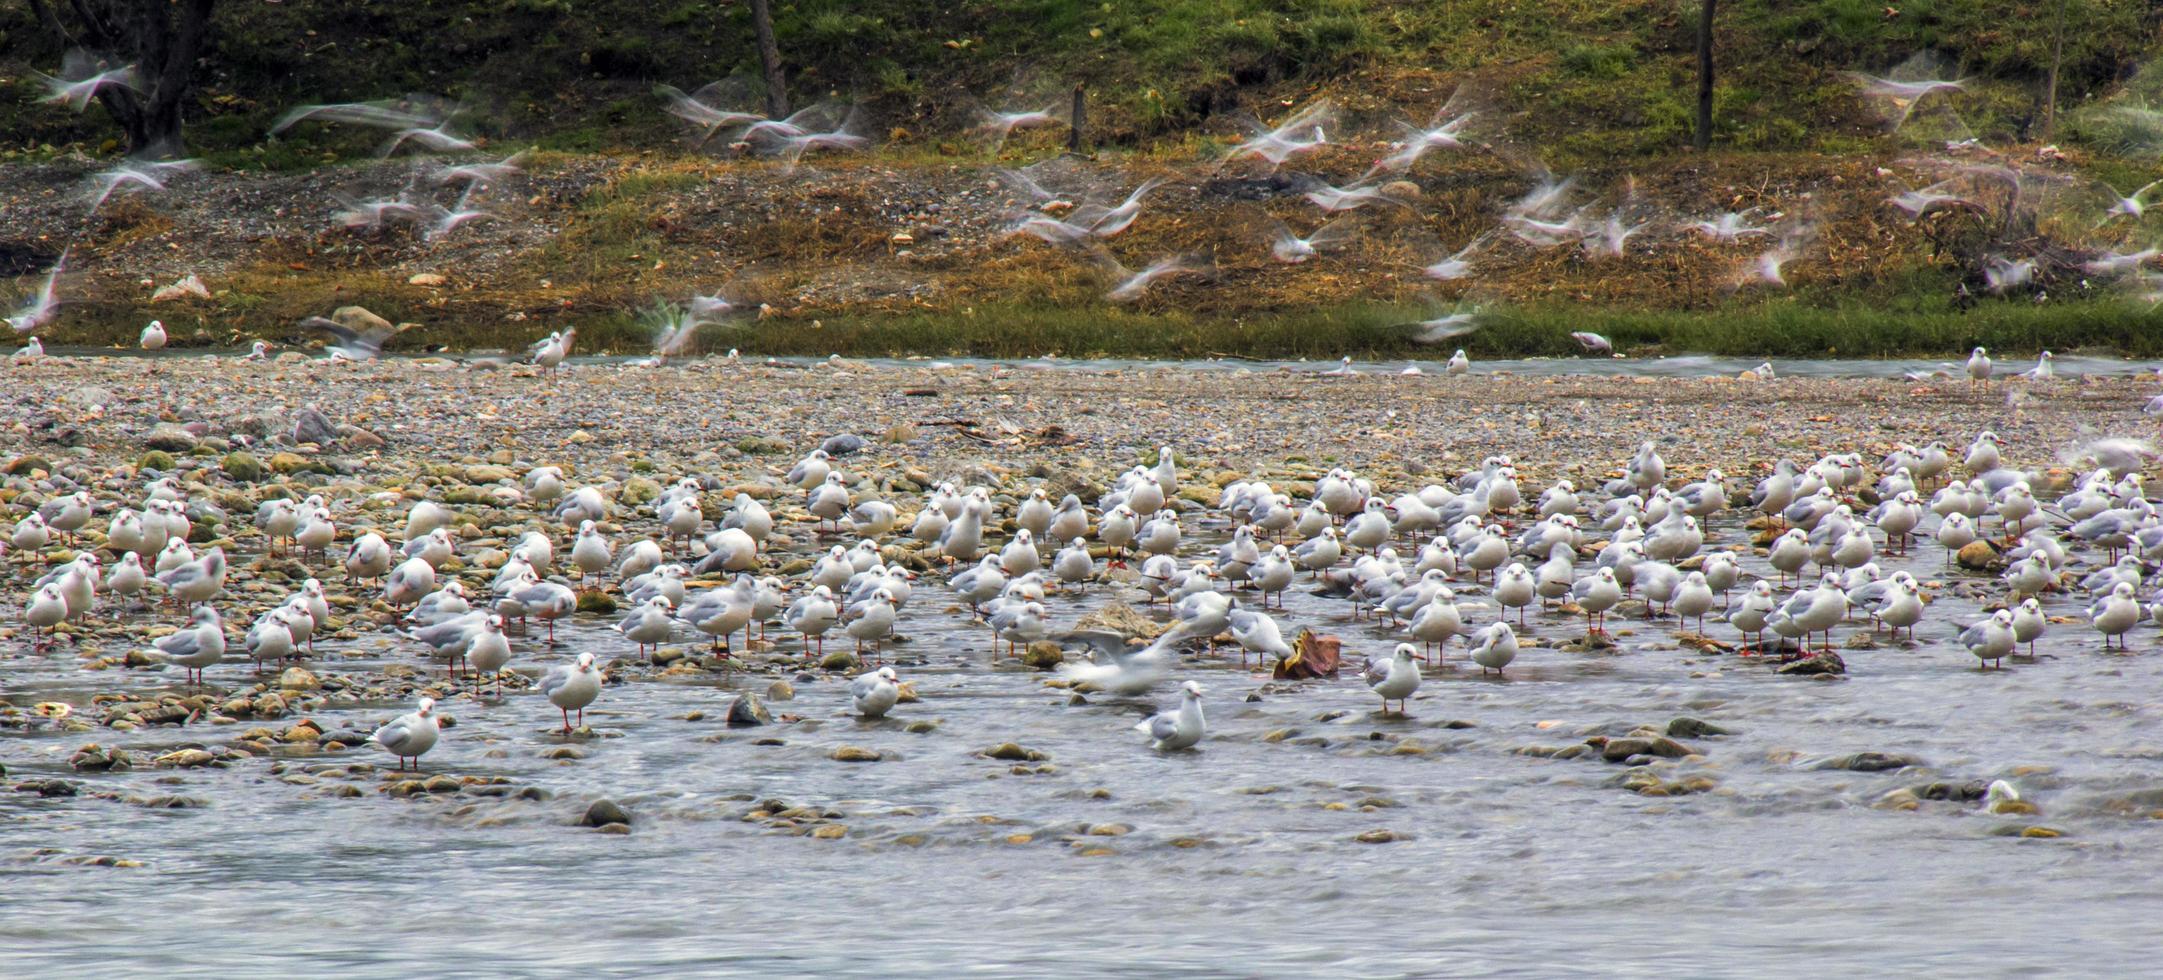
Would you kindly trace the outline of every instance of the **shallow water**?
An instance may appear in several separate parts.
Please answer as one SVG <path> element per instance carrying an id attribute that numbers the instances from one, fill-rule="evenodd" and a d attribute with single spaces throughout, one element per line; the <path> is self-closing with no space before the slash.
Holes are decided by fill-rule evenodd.
<path id="1" fill-rule="evenodd" d="M 1944 372 L 1950 379 L 1965 380 L 1963 362 L 1910 359 L 1765 359 L 1699 355 L 1653 357 L 1592 357 L 1480 359 L 1473 362 L 1474 372 L 1538 376 L 1563 375 L 1669 377 L 1732 377 L 1770 362 L 1780 376 L 1823 378 L 1898 378 L 1912 372 Z M 877 367 L 953 368 L 1082 371 L 1141 370 L 1324 373 L 1341 370 L 1338 361 L 1240 359 L 1142 360 L 1095 358 L 1036 358 L 1024 359 L 908 357 L 850 359 Z M 2142 375 L 2156 370 L 2152 362 L 2100 356 L 2056 355 L 2053 364 L 2058 377 Z M 170 348 L 156 352 L 108 348 L 47 347 L 54 356 L 177 358 L 230 357 L 246 353 L 245 349 Z M 1437 360 L 1400 360 L 1357 362 L 1351 368 L 1360 374 L 1395 375 L 1414 367 L 1423 375 L 1444 375 L 1447 357 Z M 2036 359 L 2006 356 L 1996 360 L 1997 377 L 2002 378 L 2030 370 Z M 645 359 L 643 355 L 587 355 L 571 358 L 572 363 L 592 364 L 628 363 Z M 816 357 L 745 357 L 763 364 L 806 366 L 822 361 Z M 450 356 L 503 359 L 505 352 L 474 352 Z"/>
<path id="2" fill-rule="evenodd" d="M 1131 730 L 1147 702 L 1096 696 L 1076 707 L 1034 673 L 991 667 L 991 642 L 927 575 L 904 612 L 895 655 L 923 698 L 875 724 L 848 717 L 845 680 L 799 680 L 795 700 L 770 706 L 806 720 L 736 731 L 722 726 L 723 689 L 644 674 L 602 693 L 580 761 L 546 760 L 558 714 L 536 693 L 443 704 L 456 721 L 423 769 L 544 787 L 553 801 L 396 799 L 374 792 L 339 800 L 281 780 L 262 759 L 226 769 L 73 774 L 65 760 L 87 740 L 149 753 L 239 734 L 207 727 L 0 735 L 9 781 L 56 776 L 81 781 L 87 795 L 66 800 L 0 792 L 0 956 L 14 972 L 215 974 L 320 971 L 375 976 L 770 971 L 919 975 L 1049 973 L 1730 973 L 1753 966 L 1867 971 L 2120 972 L 2148 962 L 2147 925 L 2163 903 L 2149 866 L 2163 823 L 2109 812 L 2103 801 L 2163 785 L 2156 628 L 2137 629 L 2131 655 L 2108 653 L 2082 624 L 2053 625 L 2038 660 L 1987 673 L 1952 638 L 1979 606 L 1940 587 L 1915 646 L 1846 652 L 1851 676 L 1830 682 L 1775 676 L 1767 661 L 1676 649 L 1671 625 L 1610 620 L 1624 647 L 1606 655 L 1526 648 L 1503 680 L 1480 677 L 1455 646 L 1402 717 L 1381 715 L 1354 673 L 1245 701 L 1264 681 L 1228 660 L 1191 659 L 1181 675 L 1206 682 L 1211 733 L 1198 752 L 1158 756 Z M 1684 716 L 1710 720 L 1735 734 L 1686 740 L 1706 758 L 1658 767 L 1662 778 L 1713 777 L 1713 793 L 1652 799 L 1619 788 L 1620 765 L 1512 754 Z M 0 681 L 10 702 L 83 701 L 95 689 L 172 689 L 178 679 L 153 670 L 84 674 L 69 650 L 38 652 L 0 642 Z M 2041 815 L 1992 817 L 1974 803 L 1926 802 L 1914 813 L 1868 806 L 1898 786 L 2013 777 Z M 1344 635 L 1351 660 L 1389 650 L 1390 632 L 1351 617 L 1347 602 L 1294 590 L 1280 622 Z M 816 841 L 739 818 L 754 798 L 839 809 L 847 840 Z M 632 652 L 600 619 L 582 617 L 554 651 L 521 640 L 514 666 L 531 671 L 589 649 L 606 661 Z M 414 644 L 373 637 L 320 650 L 315 669 L 338 674 L 421 660 Z M 1811 768 L 1818 760 L 1859 751 L 1910 752 L 1928 768 L 1869 773 Z M 633 834 L 608 837 L 571 826 L 591 799 L 605 795 L 633 812 Z M 1056 772 L 1022 776 L 974 753 L 1009 739 L 1049 754 Z M 366 727 L 409 708 L 401 701 L 309 713 L 328 729 Z M 389 758 L 367 748 L 283 759 L 286 771 Z M 1940 549 L 1880 563 L 1953 585 Z M 87 794 L 197 796 L 199 808 L 156 811 Z M 1050 600 L 1061 625 L 1114 592 L 1102 585 Z M 1582 635 L 1582 620 L 1536 615 L 1532 634 L 1553 642 Z M 870 765 L 829 761 L 843 743 L 898 755 Z M 1201 557 L 1222 532 L 1190 518 L 1186 551 Z M 64 860 L 97 854 L 144 862 L 141 868 L 82 867 Z M 2066 832 L 2052 841 L 1998 835 L 2034 823 Z M 212 683 L 248 681 L 237 650 Z M 1378 828 L 1407 838 L 1381 845 L 1353 841 Z M 1079 833 L 1101 823 L 1131 826 L 1121 837 Z M 1720 523 L 1723 544 L 1740 540 L 1732 515 Z M 1425 754 L 1390 754 L 1414 739 Z"/>

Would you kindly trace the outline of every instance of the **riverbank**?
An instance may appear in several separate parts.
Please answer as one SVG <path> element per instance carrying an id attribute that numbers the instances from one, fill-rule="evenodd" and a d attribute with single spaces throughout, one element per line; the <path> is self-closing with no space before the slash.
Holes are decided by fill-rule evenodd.
<path id="1" fill-rule="evenodd" d="M 1495 157 L 1464 159 L 1415 176 L 1403 191 L 1412 205 L 1355 211 L 1360 230 L 1343 248 L 1288 266 L 1268 254 L 1272 221 L 1309 231 L 1316 220 L 1301 193 L 1317 179 L 1293 172 L 1263 180 L 1150 156 L 1057 159 L 1041 178 L 1091 199 L 1115 200 L 1144 179 L 1164 180 L 1131 230 L 1104 243 L 1102 256 L 1135 270 L 1164 255 L 1191 255 L 1204 272 L 1161 280 L 1131 303 L 1106 299 L 1119 277 L 1102 259 L 1008 233 L 1020 201 L 987 161 L 823 160 L 789 174 L 763 163 L 664 157 L 542 154 L 483 205 L 495 216 L 434 240 L 407 225 L 357 232 L 333 225 L 339 202 L 399 192 L 410 169 L 381 163 L 283 174 L 210 172 L 186 176 L 164 197 L 119 200 L 89 218 L 75 192 L 96 166 L 86 160 L 0 166 L 0 200 L 12 222 L 0 250 L 19 271 L 11 292 L 34 290 L 42 268 L 70 249 L 61 313 L 44 331 L 47 343 L 129 347 L 145 322 L 158 317 L 180 347 L 319 342 L 296 324 L 350 304 L 417 326 L 393 350 L 519 348 L 552 330 L 577 327 L 585 350 L 634 354 L 652 345 L 657 305 L 718 293 L 739 311 L 701 330 L 693 348 L 779 355 L 1187 358 L 1226 354 L 1265 358 L 1404 357 L 1462 346 L 1478 357 L 1574 353 L 1573 331 L 1603 332 L 1627 352 L 1775 357 L 1946 357 L 1978 345 L 2011 353 L 2079 349 L 2147 357 L 2163 354 L 2163 315 L 2128 287 L 2099 276 L 1990 296 L 1973 269 L 1938 253 L 1947 222 L 1915 226 L 1882 204 L 1887 193 L 1924 176 L 1891 159 L 1740 154 L 1668 163 L 1657 173 L 1584 175 L 1586 187 L 1628 180 L 1654 203 L 1643 216 L 1675 222 L 1732 207 L 1810 211 L 1818 243 L 1785 266 L 1786 286 L 1742 285 L 1761 246 L 1713 244 L 1658 220 L 1621 256 L 1594 260 L 1573 246 L 1535 250 L 1500 237 L 1476 248 L 1471 276 L 1435 283 L 1418 271 L 1493 230 L 1494 217 L 1531 182 Z M 1453 312 L 1472 313 L 1473 332 L 1422 346 L 1413 323 Z M 154 301 L 156 289 L 194 274 L 208 295 Z M 1349 169 L 1369 147 L 1351 145 L 1319 165 Z"/>

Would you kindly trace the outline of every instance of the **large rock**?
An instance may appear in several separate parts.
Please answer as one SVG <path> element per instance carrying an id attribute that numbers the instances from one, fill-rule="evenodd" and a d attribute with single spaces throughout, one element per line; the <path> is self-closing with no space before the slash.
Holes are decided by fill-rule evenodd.
<path id="1" fill-rule="evenodd" d="M 754 726 L 772 724 L 772 715 L 757 695 L 745 691 L 730 705 L 726 717 L 726 724 L 733 726 Z"/>
<path id="2" fill-rule="evenodd" d="M 1128 638 L 1156 638 L 1168 629 L 1168 624 L 1158 623 L 1126 603 L 1114 601 L 1081 617 L 1075 624 L 1075 631 L 1099 631 L 1112 632 Z"/>
<path id="3" fill-rule="evenodd" d="M 1046 671 L 1054 669 L 1064 661 L 1063 652 L 1057 644 L 1049 641 L 1041 640 L 1029 643 L 1020 659 L 1023 664 L 1033 669 Z"/>
<path id="4" fill-rule="evenodd" d="M 1006 761 L 1047 761 L 1050 757 L 1046 753 L 1026 748 L 1014 742 L 1004 742 L 981 751 L 979 755 L 992 759 Z"/>
<path id="5" fill-rule="evenodd" d="M 338 433 L 335 424 L 322 412 L 311 406 L 305 407 L 296 414 L 292 432 L 295 443 L 312 443 L 322 447 L 330 447 L 338 441 Z"/>
<path id="6" fill-rule="evenodd" d="M 629 825 L 632 819 L 630 814 L 613 801 L 603 798 L 595 801 L 587 808 L 579 823 L 584 826 L 597 828 L 611 824 Z"/>
<path id="7" fill-rule="evenodd" d="M 1955 561 L 1961 567 L 1972 570 L 1989 570 L 2001 564 L 2000 554 L 1994 545 L 1986 540 L 1977 540 L 1962 547 L 1956 554 Z"/>
<path id="8" fill-rule="evenodd" d="M 1912 755 L 1871 751 L 1855 753 L 1826 759 L 1814 764 L 1811 768 L 1821 770 L 1841 770 L 1863 772 L 1876 772 L 1924 766 L 1923 760 Z"/>
<path id="9" fill-rule="evenodd" d="M 264 464 L 249 452 L 233 452 L 225 456 L 221 462 L 221 467 L 226 474 L 233 479 L 244 482 L 255 482 L 261 480 L 266 471 Z"/>
<path id="10" fill-rule="evenodd" d="M 168 423 L 155 426 L 143 441 L 147 449 L 183 453 L 194 449 L 199 440 L 194 434 L 177 425 Z"/>
<path id="11" fill-rule="evenodd" d="M 820 448 L 833 457 L 847 456 L 859 452 L 863 447 L 866 441 L 856 434 L 841 434 L 829 438 L 822 443 Z"/>
<path id="12" fill-rule="evenodd" d="M 1837 653 L 1830 651 L 1822 651 L 1777 667 L 1776 672 L 1783 675 L 1811 676 L 1816 675 L 1843 675 L 1846 670 L 1844 661 Z"/>
<path id="13" fill-rule="evenodd" d="M 206 766 L 214 762 L 215 758 L 210 752 L 200 749 L 191 748 L 174 751 L 158 757 L 154 760 L 154 764 L 161 768 L 185 768 Z"/>
<path id="14" fill-rule="evenodd" d="M 1690 748 L 1672 739 L 1660 736 L 1609 738 L 1601 747 L 1603 758 L 1611 762 L 1620 762 L 1636 756 L 1657 756 L 1667 758 L 1680 758 L 1694 753 Z"/>
<path id="15" fill-rule="evenodd" d="M 1695 738 L 1726 735 L 1731 734 L 1730 730 L 1703 720 L 1687 717 L 1678 717 L 1670 721 L 1665 729 L 1665 735 L 1674 738 Z"/>

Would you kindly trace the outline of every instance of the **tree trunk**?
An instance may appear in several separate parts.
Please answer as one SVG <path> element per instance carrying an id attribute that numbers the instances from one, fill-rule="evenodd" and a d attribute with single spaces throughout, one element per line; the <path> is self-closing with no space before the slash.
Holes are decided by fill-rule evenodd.
<path id="1" fill-rule="evenodd" d="M 2047 81 L 2043 112 L 2042 139 L 2047 140 L 2054 138 L 2055 122 L 2055 109 L 2058 98 L 2058 85 L 2061 67 L 2067 2 L 2059 0 L 2056 9 L 2051 63 Z"/>
<path id="2" fill-rule="evenodd" d="M 111 86 L 100 90 L 96 98 L 125 134 L 129 156 L 168 158 L 183 154 L 183 109 L 195 66 L 205 44 L 215 0 L 155 0 L 122 4 L 117 10 L 86 0 L 68 0 L 76 22 L 72 30 L 46 0 L 29 0 L 32 12 L 51 34 L 70 47 L 80 45 L 131 57 L 144 90 L 139 93 Z M 173 11 L 179 11 L 179 23 L 174 24 Z"/>
<path id="3" fill-rule="evenodd" d="M 1069 153 L 1082 154 L 1085 145 L 1086 107 L 1085 86 L 1078 82 L 1073 89 L 1068 140 Z"/>
<path id="4" fill-rule="evenodd" d="M 1713 36 L 1716 0 L 1704 0 L 1697 28 L 1696 47 L 1698 66 L 1698 84 L 1694 146 L 1700 152 L 1708 150 L 1711 143 L 1714 90 Z"/>
<path id="5" fill-rule="evenodd" d="M 790 111 L 780 53 L 774 33 L 769 0 L 750 0 L 756 42 L 766 87 L 767 115 L 774 119 L 785 118 Z"/>

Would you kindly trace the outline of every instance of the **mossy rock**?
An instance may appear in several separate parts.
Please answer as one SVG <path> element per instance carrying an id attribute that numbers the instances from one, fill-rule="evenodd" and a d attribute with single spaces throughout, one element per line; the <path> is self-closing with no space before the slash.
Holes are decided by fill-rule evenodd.
<path id="1" fill-rule="evenodd" d="M 33 455 L 26 455 L 17 458 L 8 464 L 5 470 L 5 475 L 26 475 L 36 470 L 51 474 L 53 467 L 49 460 L 41 456 Z"/>
<path id="2" fill-rule="evenodd" d="M 615 612 L 618 607 L 613 598 L 602 592 L 587 592 L 579 595 L 576 608 L 578 612 L 603 614 Z"/>
<path id="3" fill-rule="evenodd" d="M 269 462 L 270 467 L 275 473 L 288 474 L 316 469 L 316 465 L 306 458 L 297 454 L 286 452 L 281 452 L 273 455 Z"/>
<path id="4" fill-rule="evenodd" d="M 790 451 L 788 444 L 778 439 L 762 436 L 749 436 L 736 443 L 735 448 L 744 454 L 757 455 L 783 453 Z"/>
<path id="5" fill-rule="evenodd" d="M 617 495 L 619 502 L 633 506 L 643 505 L 656 499 L 661 495 L 660 484 L 651 478 L 637 477 L 626 481 Z"/>
<path id="6" fill-rule="evenodd" d="M 153 470 L 161 472 L 168 472 L 173 470 L 176 464 L 173 456 L 168 452 L 160 450 L 153 450 L 143 454 L 137 461 L 137 470 Z"/>

